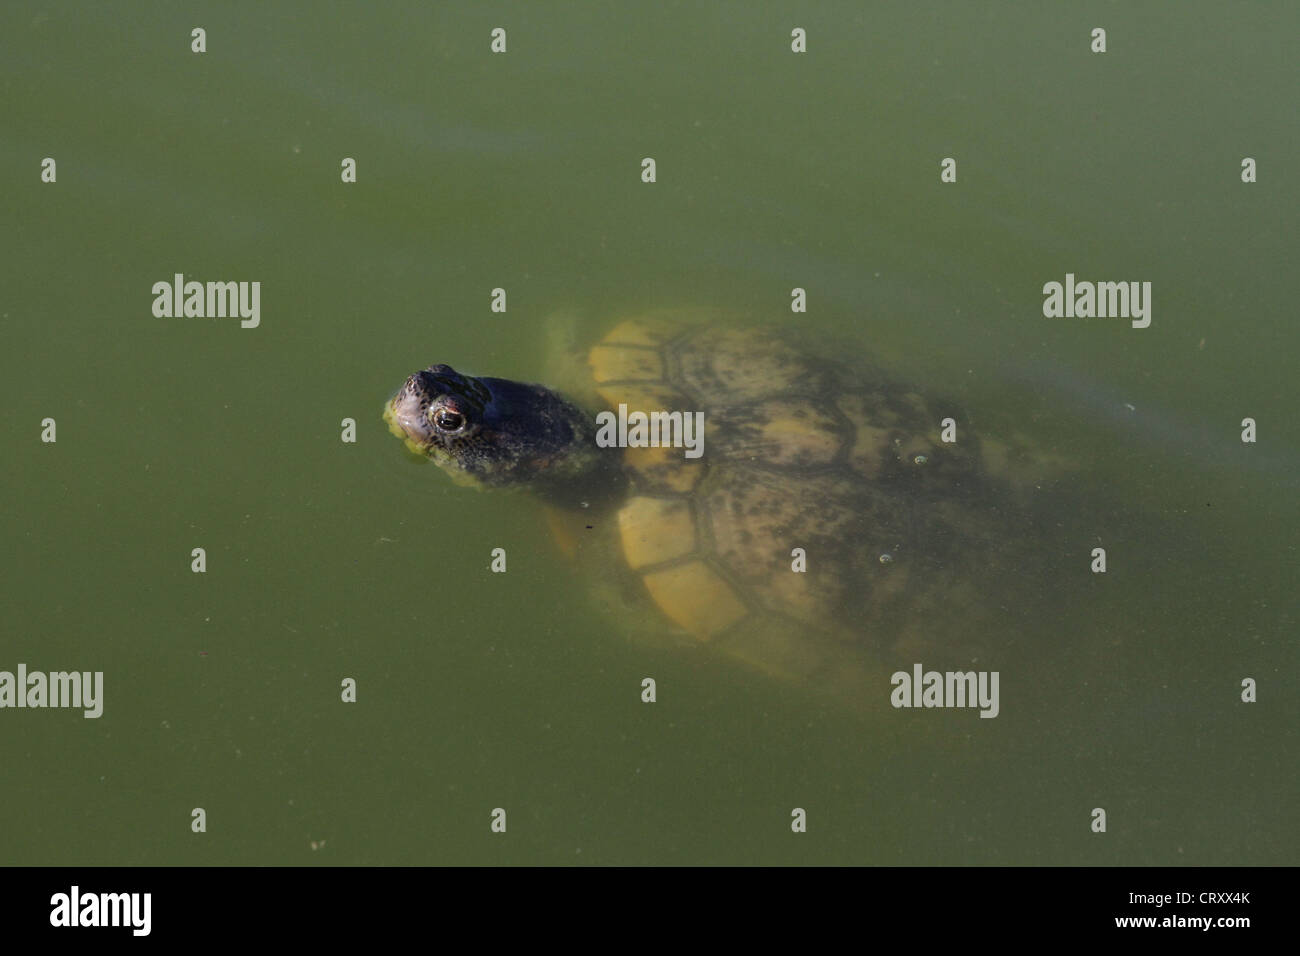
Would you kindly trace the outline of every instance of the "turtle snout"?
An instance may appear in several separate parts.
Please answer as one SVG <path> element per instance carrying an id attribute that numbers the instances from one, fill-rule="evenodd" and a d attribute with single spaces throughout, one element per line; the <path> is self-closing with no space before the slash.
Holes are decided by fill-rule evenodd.
<path id="1" fill-rule="evenodd" d="M 431 437 L 431 429 L 427 416 L 429 399 L 421 378 L 422 373 L 416 373 L 410 377 L 392 401 L 391 408 L 391 421 L 402 431 L 406 437 L 420 444 L 427 444 Z"/>

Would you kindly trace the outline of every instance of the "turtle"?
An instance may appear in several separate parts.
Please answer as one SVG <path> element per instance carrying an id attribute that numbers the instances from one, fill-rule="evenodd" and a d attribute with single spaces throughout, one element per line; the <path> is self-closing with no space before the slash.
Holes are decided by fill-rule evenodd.
<path id="1" fill-rule="evenodd" d="M 976 633 L 979 609 L 997 609 L 1004 588 L 1036 563 L 1023 526 L 1024 465 L 1033 457 L 1022 440 L 995 441 L 977 436 L 956 406 L 893 379 L 850 350 L 821 347 L 788 329 L 653 311 L 622 319 L 590 347 L 567 389 L 465 374 L 444 363 L 411 374 L 385 407 L 384 420 L 412 451 L 435 462 L 458 483 L 489 489 L 525 488 L 544 500 L 567 551 L 584 551 L 594 572 L 617 570 L 629 599 L 658 617 L 651 630 L 692 646 L 714 649 L 767 673 L 868 694 L 863 684 L 927 653 L 961 647 L 952 630 Z M 702 453 L 696 458 L 671 443 L 628 448 L 602 441 L 600 417 L 658 413 L 663 424 L 703 413 Z M 964 662 L 981 653 L 974 643 L 961 650 Z"/>

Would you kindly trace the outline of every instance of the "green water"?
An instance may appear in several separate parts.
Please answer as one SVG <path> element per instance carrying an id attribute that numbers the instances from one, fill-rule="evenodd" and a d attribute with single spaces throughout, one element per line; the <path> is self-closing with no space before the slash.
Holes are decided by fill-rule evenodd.
<path id="1" fill-rule="evenodd" d="M 0 669 L 104 671 L 104 716 L 65 710 L 0 710 L 0 863 L 1296 863 L 1296 445 L 1293 311 L 1296 8 L 1269 4 L 821 4 L 218 4 L 196 14 L 171 4 L 8 6 L 0 13 L 3 473 Z M 982 721 L 969 711 L 896 711 L 871 722 L 793 687 L 684 652 L 639 646 L 586 601 L 592 584 L 558 555 L 538 508 L 527 497 L 476 495 L 405 459 L 378 412 L 408 372 L 439 360 L 502 377 L 540 378 L 547 314 L 576 309 L 593 335 L 618 313 L 679 304 L 722 307 L 859 341 L 878 359 L 1087 468 L 1087 488 L 1114 503 L 1105 523 L 1110 570 L 1023 635 L 1034 669 L 1004 659 L 1001 716 Z M 1043 318 L 1041 286 L 1070 272 L 1083 279 L 1152 281 L 1153 323 Z M 179 271 L 196 280 L 260 280 L 262 322 L 153 317 L 151 286 Z M 491 548 L 508 549 L 508 574 L 487 572 Z M 809 313 L 790 315 L 792 287 L 808 289 Z M 1091 27 L 1107 28 L 1109 52 L 1089 53 Z M 1259 183 L 1240 182 L 1241 157 L 1259 161 Z M 958 183 L 939 183 L 939 161 L 957 158 Z M 808 30 L 808 54 L 789 52 L 792 27 Z M 657 678 L 659 702 L 639 702 L 642 677 Z M 508 30 L 508 53 L 488 52 L 494 26 Z M 357 159 L 358 183 L 340 183 L 341 158 Z M 808 833 L 790 833 L 792 808 L 808 810 Z M 1259 421 L 1259 442 L 1240 442 L 1242 418 Z M 190 53 L 192 27 L 207 29 L 207 53 Z M 1258 703 L 1239 702 L 1244 677 L 1258 681 Z M 509 292 L 505 315 L 488 310 L 496 286 Z M 658 182 L 639 181 L 643 157 L 656 158 Z M 1107 833 L 1090 832 L 1092 808 L 1107 809 Z M 495 807 L 508 811 L 507 833 L 489 832 Z M 57 160 L 57 183 L 39 181 L 44 157 Z M 358 421 L 356 443 L 338 440 L 345 417 Z M 358 681 L 358 702 L 339 702 L 346 677 Z M 190 832 L 193 808 L 207 811 L 207 833 Z M 39 440 L 44 418 L 57 420 L 57 443 Z M 207 573 L 190 572 L 195 547 L 207 550 Z"/>

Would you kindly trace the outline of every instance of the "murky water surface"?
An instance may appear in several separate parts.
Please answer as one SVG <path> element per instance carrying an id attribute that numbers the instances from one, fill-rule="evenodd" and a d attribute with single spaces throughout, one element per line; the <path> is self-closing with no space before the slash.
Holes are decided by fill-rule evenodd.
<path id="1" fill-rule="evenodd" d="M 1295 863 L 1297 442 L 1291 267 L 1295 258 L 1294 8 L 1203 3 L 1062 11 L 1014 4 L 827 4 L 792 12 L 774 4 L 604 6 L 416 4 L 375 8 L 284 2 L 211 12 L 206 55 L 188 51 L 193 16 L 168 5 L 9 7 L 0 16 L 4 413 L 0 669 L 104 671 L 104 716 L 57 710 L 0 710 L 0 860 L 21 863 Z M 839 343 L 928 392 L 953 397 L 988 434 L 1016 434 L 1077 467 L 1036 533 L 1078 549 L 1070 562 L 1044 551 L 1050 574 L 916 608 L 938 647 L 978 637 L 998 651 L 978 666 L 1000 672 L 1000 712 L 891 708 L 888 682 L 861 687 L 865 709 L 688 650 L 634 639 L 647 626 L 556 546 L 542 511 L 528 496 L 474 494 L 407 460 L 378 415 L 406 374 L 433 362 L 534 382 L 546 376 L 547 315 L 575 310 L 587 341 L 638 309 L 682 305 L 731 310 Z M 196 280 L 260 280 L 262 321 L 153 317 L 151 286 L 180 272 Z M 1152 323 L 1044 317 L 1042 286 L 1077 279 L 1151 282 Z M 1091 26 L 1107 27 L 1110 53 L 1088 53 Z M 490 28 L 508 28 L 508 54 L 488 55 Z M 508 573 L 488 572 L 491 548 L 508 549 Z M 792 27 L 808 30 L 808 54 L 789 52 Z M 808 313 L 789 313 L 791 288 L 807 289 Z M 958 183 L 939 183 L 942 158 L 958 160 Z M 1244 156 L 1259 161 L 1259 183 L 1239 181 Z M 357 159 L 358 183 L 340 183 L 341 158 Z M 44 157 L 57 159 L 57 184 L 38 182 Z M 488 832 L 495 807 L 508 811 L 507 835 Z M 207 835 L 190 833 L 192 808 L 207 810 Z M 793 808 L 807 810 L 808 833 L 789 833 Z M 57 444 L 38 441 L 43 418 L 57 420 Z M 658 681 L 658 703 L 640 703 L 645 676 Z M 1242 444 L 1242 418 L 1257 420 L 1259 442 Z M 1107 573 L 1088 571 L 1094 547 L 1106 548 Z M 342 679 L 357 680 L 357 703 L 339 702 Z M 488 310 L 495 287 L 508 290 L 507 313 Z M 657 160 L 657 183 L 639 181 L 644 157 Z M 358 421 L 355 445 L 338 440 L 346 417 Z M 1241 703 L 1243 679 L 1258 682 L 1258 703 Z M 1107 810 L 1107 834 L 1089 831 L 1096 807 Z"/>

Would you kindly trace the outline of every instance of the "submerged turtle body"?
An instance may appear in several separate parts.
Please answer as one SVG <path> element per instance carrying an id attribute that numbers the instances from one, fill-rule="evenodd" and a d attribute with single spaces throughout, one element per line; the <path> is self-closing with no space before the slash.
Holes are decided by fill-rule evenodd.
<path id="1" fill-rule="evenodd" d="M 462 376 L 443 365 L 413 375 L 385 413 L 395 433 L 446 468 L 481 485 L 527 484 L 575 516 L 574 536 L 598 568 L 619 562 L 678 632 L 776 674 L 858 681 L 863 660 L 892 662 L 944 642 L 941 608 L 960 608 L 963 621 L 982 603 L 988 578 L 1009 575 L 1007 490 L 955 408 L 934 405 L 911 388 L 891 383 L 874 370 L 823 356 L 772 331 L 650 317 L 620 322 L 586 355 L 590 381 L 578 389 L 595 408 L 585 409 L 545 388 Z M 681 447 L 597 448 L 595 414 L 625 411 L 704 413 L 703 455 L 689 459 Z M 941 441 L 946 418 L 961 431 L 956 442 Z"/>
<path id="2" fill-rule="evenodd" d="M 920 394 L 866 371 L 811 355 L 769 331 L 631 319 L 615 327 L 588 355 L 596 392 L 608 408 L 703 411 L 706 453 L 694 461 L 672 447 L 626 449 L 623 457 L 631 488 L 617 515 L 621 555 L 665 615 L 693 637 L 721 644 L 766 669 L 785 673 L 815 670 L 824 663 L 801 638 L 811 628 L 881 649 L 914 636 L 906 618 L 926 596 L 945 601 L 966 590 L 982 554 L 977 540 L 996 541 L 997 527 L 976 503 L 991 492 L 976 440 L 944 443 L 940 424 L 954 410 L 933 408 Z M 789 636 L 775 649 L 770 639 L 755 655 L 746 645 L 761 630 Z"/>

